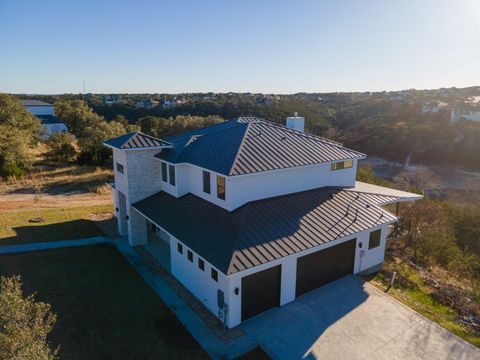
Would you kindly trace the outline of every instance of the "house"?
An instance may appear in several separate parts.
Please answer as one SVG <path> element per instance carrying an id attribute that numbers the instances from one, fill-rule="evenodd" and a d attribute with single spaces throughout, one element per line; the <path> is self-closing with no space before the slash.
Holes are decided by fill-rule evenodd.
<path id="1" fill-rule="evenodd" d="M 68 128 L 64 122 L 55 116 L 54 109 L 54 105 L 38 100 L 19 100 L 25 108 L 39 119 L 45 138 L 55 133 L 64 132 L 64 133 L 68 132 Z"/>
<path id="2" fill-rule="evenodd" d="M 159 101 L 151 99 L 144 99 L 146 100 L 142 100 L 136 103 L 136 108 L 141 109 L 139 108 L 146 109 L 151 109 L 156 107 L 160 104 Z"/>
<path id="3" fill-rule="evenodd" d="M 465 103 L 461 103 L 456 106 L 451 112 L 450 121 L 453 122 L 457 122 L 461 120 L 467 120 L 471 121 L 480 122 L 480 107 L 477 107 L 471 104 Z"/>
<path id="4" fill-rule="evenodd" d="M 382 266 L 389 226 L 397 220 L 396 216 L 384 209 L 382 205 L 420 199 L 419 195 L 363 183 L 356 182 L 357 162 L 367 156 L 332 141 L 304 132 L 304 118 L 296 116 L 287 119 L 288 127 L 256 118 L 242 117 L 161 140 L 142 133 L 131 133 L 104 142 L 113 152 L 115 182 L 112 188 L 119 233 L 128 237 L 130 245 L 158 249 L 157 258 L 162 260 L 166 269 L 228 327 L 233 327 L 245 320 L 271 308 L 284 305 L 325 284 L 349 274 L 370 273 L 379 270 Z"/>
<path id="5" fill-rule="evenodd" d="M 421 109 L 422 114 L 431 113 L 437 113 L 442 110 L 448 110 L 449 106 L 448 104 L 444 102 L 430 101 L 422 104 L 422 111 Z"/>
<path id="6" fill-rule="evenodd" d="M 117 96 L 113 95 L 109 95 L 111 96 L 105 96 L 103 97 L 103 101 L 105 105 L 112 105 L 116 103 L 117 103 L 118 99 Z"/>

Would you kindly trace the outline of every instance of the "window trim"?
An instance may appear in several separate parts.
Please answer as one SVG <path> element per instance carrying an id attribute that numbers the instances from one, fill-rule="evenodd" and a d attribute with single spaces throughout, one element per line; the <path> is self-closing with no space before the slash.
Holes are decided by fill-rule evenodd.
<path id="1" fill-rule="evenodd" d="M 331 163 L 331 171 L 334 171 L 339 170 L 348 169 L 353 167 L 354 163 L 353 159 L 346 159 L 348 160 L 339 161 Z"/>
<path id="2" fill-rule="evenodd" d="M 217 194 L 217 198 L 222 200 L 226 200 L 226 178 L 223 176 L 217 175 L 216 178 L 216 184 Z M 223 186 L 220 185 L 220 182 L 223 182 Z M 223 193 L 219 191 L 223 188 Z"/>
<path id="3" fill-rule="evenodd" d="M 116 172 L 121 173 L 119 174 L 124 174 L 124 166 L 121 164 L 117 162 L 116 161 L 115 169 L 116 167 Z"/>
<path id="4" fill-rule="evenodd" d="M 209 194 L 211 194 L 211 174 L 209 171 L 203 170 L 202 174 L 203 188 L 203 192 Z"/>
<path id="5" fill-rule="evenodd" d="M 168 178 L 167 163 L 162 161 L 161 164 L 161 171 L 162 181 L 167 183 L 168 182 Z"/>
<path id="6" fill-rule="evenodd" d="M 198 261 L 198 267 L 201 271 L 205 271 L 205 261 L 201 258 L 199 256 Z"/>
<path id="7" fill-rule="evenodd" d="M 369 235 L 368 250 L 374 249 L 379 247 L 381 243 L 381 229 L 376 229 L 378 230 L 371 231 Z M 372 240 L 372 236 L 377 236 L 378 233 L 378 239 L 375 238 L 373 239 Z M 373 245 L 372 242 L 372 241 L 374 241 Z"/>
<path id="8" fill-rule="evenodd" d="M 183 246 L 182 244 L 178 242 L 177 245 L 177 252 L 181 254 L 183 254 Z"/>
<path id="9" fill-rule="evenodd" d="M 192 251 L 187 249 L 187 259 L 191 262 L 193 263 L 193 253 Z"/>
<path id="10" fill-rule="evenodd" d="M 170 164 L 169 164 L 168 168 L 169 178 L 169 184 L 173 186 L 176 186 L 176 170 L 174 165 Z"/>
<path id="11" fill-rule="evenodd" d="M 211 269 L 211 278 L 216 282 L 218 282 L 218 271 L 216 269 L 212 268 Z"/>

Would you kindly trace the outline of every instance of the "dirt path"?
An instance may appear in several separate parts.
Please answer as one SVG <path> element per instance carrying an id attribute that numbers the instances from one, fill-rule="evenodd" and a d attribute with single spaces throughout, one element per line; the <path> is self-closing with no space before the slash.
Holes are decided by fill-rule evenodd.
<path id="1" fill-rule="evenodd" d="M 112 199 L 110 194 L 101 195 L 97 194 L 88 193 L 86 194 L 41 195 L 37 203 L 34 200 L 34 195 L 30 194 L 16 194 L 0 195 L 0 211 L 10 211 L 43 208 L 71 207 L 82 206 L 107 205 L 112 203 Z"/>

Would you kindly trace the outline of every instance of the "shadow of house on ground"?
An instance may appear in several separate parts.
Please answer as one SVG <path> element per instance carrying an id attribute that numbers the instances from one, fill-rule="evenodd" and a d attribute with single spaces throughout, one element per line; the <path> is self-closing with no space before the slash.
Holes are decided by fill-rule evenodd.
<path id="1" fill-rule="evenodd" d="M 271 355 L 282 354 L 282 359 L 315 359 L 310 349 L 324 333 L 334 324 L 366 301 L 369 296 L 363 289 L 363 282 L 357 276 L 348 276 L 335 282 L 331 283 L 298 298 L 292 303 L 270 310 L 244 322 L 241 326 L 251 337 L 256 339 L 262 348 Z M 343 333 L 329 334 L 334 344 L 336 337 L 345 337 Z"/>
<path id="2" fill-rule="evenodd" d="M 50 242 L 55 241 L 79 239 L 105 235 L 95 221 L 84 219 L 78 219 L 74 220 L 50 224 L 40 223 L 34 225 L 14 227 L 13 229 L 17 235 L 0 239 L 0 246 L 7 245 L 17 245 L 31 243 Z M 102 220 L 101 222 L 108 222 L 111 220 Z"/>

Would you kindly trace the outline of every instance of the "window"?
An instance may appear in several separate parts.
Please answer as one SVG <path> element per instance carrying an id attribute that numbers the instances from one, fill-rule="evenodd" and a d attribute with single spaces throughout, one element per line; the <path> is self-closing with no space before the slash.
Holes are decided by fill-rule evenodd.
<path id="1" fill-rule="evenodd" d="M 225 200 L 225 191 L 226 193 L 225 184 L 225 177 L 219 176 L 217 174 L 217 197 L 220 199 Z"/>
<path id="2" fill-rule="evenodd" d="M 116 168 L 117 172 L 122 173 L 120 174 L 124 174 L 124 166 L 119 163 L 116 163 Z"/>
<path id="3" fill-rule="evenodd" d="M 205 268 L 205 263 L 203 259 L 199 258 L 198 260 L 198 264 L 199 270 L 200 268 L 203 272 Z"/>
<path id="4" fill-rule="evenodd" d="M 345 169 L 354 167 L 353 166 L 353 160 L 344 160 L 346 161 L 336 162 L 331 164 L 331 169 L 332 171 L 337 170 Z"/>
<path id="5" fill-rule="evenodd" d="M 168 180 L 167 168 L 167 164 L 164 162 L 162 162 L 161 165 L 162 180 L 165 182 L 169 181 Z"/>
<path id="6" fill-rule="evenodd" d="M 169 165 L 169 170 L 170 184 L 174 186 L 175 186 L 176 183 L 175 178 L 175 166 L 171 165 Z"/>
<path id="7" fill-rule="evenodd" d="M 187 251 L 187 257 L 190 262 L 193 262 L 193 255 L 192 251 L 188 250 Z"/>
<path id="8" fill-rule="evenodd" d="M 210 194 L 211 192 L 210 176 L 210 172 L 207 171 L 203 171 L 203 192 Z"/>
<path id="9" fill-rule="evenodd" d="M 211 277 L 214 281 L 218 282 L 218 272 L 214 269 L 212 267 L 211 272 Z"/>
<path id="10" fill-rule="evenodd" d="M 369 240 L 369 250 L 377 247 L 380 245 L 381 233 L 381 228 L 370 233 Z"/>
<path id="11" fill-rule="evenodd" d="M 178 243 L 177 246 L 177 251 L 181 254 L 183 254 L 183 248 L 182 244 Z"/>

